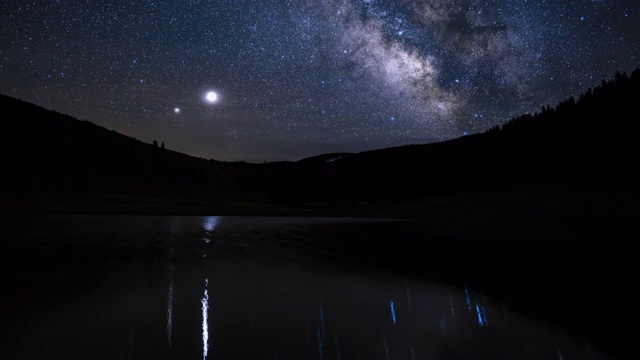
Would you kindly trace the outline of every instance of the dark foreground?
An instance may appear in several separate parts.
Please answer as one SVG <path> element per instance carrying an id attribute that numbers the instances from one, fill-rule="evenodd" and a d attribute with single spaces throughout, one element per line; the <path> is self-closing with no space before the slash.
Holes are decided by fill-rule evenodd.
<path id="1" fill-rule="evenodd" d="M 421 274 L 435 280 L 473 286 L 501 299 L 512 308 L 528 316 L 561 326 L 576 336 L 588 339 L 591 344 L 623 359 L 637 358 L 637 339 L 640 334 L 637 324 L 640 319 L 640 308 L 636 306 L 635 286 L 640 280 L 636 249 L 638 238 L 637 221 L 640 217 L 640 192 L 626 189 L 617 191 L 554 190 L 462 195 L 429 203 L 416 203 L 383 210 L 382 214 L 420 218 L 421 223 L 414 228 L 407 226 L 407 231 L 424 232 L 424 239 L 438 239 L 420 244 L 403 244 L 400 239 L 388 242 L 381 239 L 377 243 L 389 245 L 373 248 L 364 244 L 361 248 L 374 252 L 364 257 L 385 259 L 395 268 Z"/>
<path id="2" fill-rule="evenodd" d="M 412 219 L 403 225 L 403 233 L 390 234 L 381 224 L 378 231 L 351 228 L 351 232 L 336 231 L 332 242 L 304 244 L 309 256 L 332 260 L 341 265 L 373 271 L 406 273 L 443 283 L 476 289 L 504 302 L 505 306 L 528 317 L 564 328 L 574 337 L 585 340 L 596 348 L 621 359 L 636 358 L 635 344 L 640 333 L 636 325 L 640 318 L 640 308 L 636 306 L 635 286 L 640 278 L 636 251 L 639 192 L 627 190 L 615 192 L 546 190 L 486 194 L 467 194 L 443 199 L 392 204 L 365 204 L 315 205 L 296 208 L 276 204 L 228 203 L 191 205 L 153 200 L 136 202 L 69 202 L 67 209 L 60 202 L 57 208 L 45 201 L 39 206 L 47 212 L 55 208 L 64 213 L 119 213 L 193 214 L 342 216 Z M 26 213 L 34 210 L 33 204 L 19 209 Z M 287 236 L 296 239 L 296 234 L 293 228 Z M 317 231 L 332 231 L 324 225 Z"/>

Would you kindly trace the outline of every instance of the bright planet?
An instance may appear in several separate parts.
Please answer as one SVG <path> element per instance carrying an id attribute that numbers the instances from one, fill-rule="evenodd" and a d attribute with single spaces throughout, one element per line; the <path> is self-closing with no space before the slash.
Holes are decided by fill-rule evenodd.
<path id="1" fill-rule="evenodd" d="M 216 102 L 218 98 L 218 94 L 214 91 L 209 91 L 208 93 L 207 91 L 206 97 L 205 95 L 207 101 L 211 103 L 212 103 Z"/>

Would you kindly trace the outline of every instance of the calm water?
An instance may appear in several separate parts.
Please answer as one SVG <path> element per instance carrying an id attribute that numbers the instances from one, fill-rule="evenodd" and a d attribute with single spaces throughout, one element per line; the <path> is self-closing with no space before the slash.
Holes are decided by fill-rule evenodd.
<path id="1" fill-rule="evenodd" d="M 471 289 L 443 285 L 342 264 L 335 259 L 325 262 L 321 244 L 333 242 L 379 236 L 379 221 L 325 218 L 79 216 L 71 217 L 3 217 L 1 221 L 4 237 L 3 271 L 6 275 L 2 293 L 3 320 L 0 359 L 406 359 L 599 359 L 603 357 L 554 328 L 522 318 Z M 384 226 L 401 228 L 402 222 L 389 222 Z"/>

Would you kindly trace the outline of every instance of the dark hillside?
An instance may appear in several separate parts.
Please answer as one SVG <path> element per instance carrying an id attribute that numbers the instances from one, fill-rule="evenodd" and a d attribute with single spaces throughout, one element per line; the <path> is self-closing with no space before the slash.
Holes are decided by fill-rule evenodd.
<path id="1" fill-rule="evenodd" d="M 553 107 L 546 105 L 537 113 L 518 116 L 483 133 L 434 144 L 410 145 L 351 154 L 347 153 L 324 154 L 294 162 L 255 164 L 240 162 L 233 163 L 196 158 L 164 148 L 164 143 L 148 144 L 85 121 L 81 121 L 10 97 L 0 96 L 0 113 L 3 129 L 0 141 L 0 158 L 5 169 L 2 184 L 6 197 L 19 204 L 45 202 L 50 210 L 63 205 L 60 199 L 70 194 L 109 194 L 127 197 L 151 196 L 160 199 L 180 199 L 187 208 L 189 202 L 217 202 L 242 198 L 250 203 L 273 203 L 316 211 L 320 205 L 326 212 L 349 203 L 384 206 L 411 201 L 432 201 L 456 194 L 545 188 L 596 189 L 634 187 L 640 179 L 633 165 L 640 154 L 640 143 L 636 138 L 640 113 L 640 70 L 636 69 L 632 74 L 618 73 L 613 78 L 586 92 L 577 99 L 570 98 Z M 99 212 L 103 197 L 98 196 L 87 210 Z"/>
<path id="2" fill-rule="evenodd" d="M 2 187 L 3 211 L 8 212 L 141 212 L 166 212 L 173 213 L 206 211 L 213 203 L 226 202 L 241 184 L 240 176 L 251 168 L 253 164 L 223 162 L 192 157 L 166 148 L 163 143 L 148 144 L 104 128 L 87 121 L 83 121 L 6 96 L 0 96 L 0 114 L 3 130 L 0 136 L 0 160 L 3 165 Z M 156 206 L 167 207 L 160 210 Z"/>
<path id="3" fill-rule="evenodd" d="M 290 174 L 260 181 L 270 184 L 287 198 L 302 202 L 322 200 L 335 203 L 356 202 L 392 202 L 420 198 L 436 198 L 457 193 L 557 187 L 581 188 L 635 186 L 640 178 L 633 165 L 640 154 L 640 142 L 637 138 L 640 122 L 640 68 L 630 75 L 617 73 L 614 78 L 580 96 L 578 100 L 570 98 L 553 107 L 546 105 L 536 114 L 526 114 L 512 119 L 502 126 L 497 126 L 483 133 L 434 144 L 413 145 L 369 151 L 335 158 L 330 162 L 307 161 L 305 167 L 300 164 Z"/>

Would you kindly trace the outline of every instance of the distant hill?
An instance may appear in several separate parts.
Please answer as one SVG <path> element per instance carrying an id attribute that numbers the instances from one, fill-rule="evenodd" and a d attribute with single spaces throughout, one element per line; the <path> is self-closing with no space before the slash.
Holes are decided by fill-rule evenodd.
<path id="1" fill-rule="evenodd" d="M 535 114 L 524 114 L 485 132 L 439 143 L 403 146 L 357 153 L 323 154 L 298 161 L 255 164 L 201 159 L 164 148 L 163 144 L 148 144 L 93 124 L 6 96 L 0 96 L 0 114 L 3 129 L 0 141 L 0 159 L 5 170 L 2 178 L 3 198 L 26 209 L 28 204 L 49 203 L 42 211 L 55 211 L 57 201 L 62 207 L 65 198 L 80 197 L 94 202 L 92 209 L 99 209 L 107 194 L 117 201 L 147 196 L 157 199 L 171 199 L 187 207 L 190 202 L 221 203 L 243 199 L 253 203 L 268 203 L 303 208 L 316 205 L 391 203 L 422 199 L 433 199 L 459 193 L 497 191 L 526 188 L 635 186 L 640 179 L 634 167 L 640 153 L 640 142 L 637 138 L 640 116 L 640 68 L 631 74 L 621 73 L 582 94 L 578 99 L 569 98 L 554 107 L 547 105 Z M 126 211 L 126 207 L 116 207 L 115 211 Z M 3 211 L 12 211 L 10 204 Z"/>
<path id="2" fill-rule="evenodd" d="M 26 190 L 89 190 L 103 188 L 126 192 L 151 191 L 157 185 L 194 183 L 223 183 L 231 186 L 229 179 L 221 179 L 215 169 L 219 163 L 193 157 L 170 150 L 164 149 L 164 145 L 148 144 L 86 121 L 82 121 L 12 98 L 0 95 L 0 113 L 3 119 L 2 158 L 15 172 L 6 177 L 4 181 L 12 181 L 14 186 Z"/>
<path id="3" fill-rule="evenodd" d="M 228 200 L 241 184 L 240 174 L 253 164 L 231 163 L 194 157 L 164 148 L 164 144 L 149 144 L 86 121 L 82 121 L 17 99 L 0 95 L 0 116 L 3 130 L 0 136 L 0 158 L 4 171 L 0 181 L 4 212 L 22 211 L 53 212 L 127 212 L 132 211 L 191 212 L 211 208 L 210 204 Z M 153 210 L 154 206 L 165 206 L 166 210 Z M 69 201 L 75 204 L 69 208 Z"/>
<path id="4" fill-rule="evenodd" d="M 640 125 L 640 69 L 636 69 L 631 75 L 616 73 L 614 78 L 588 90 L 577 99 L 569 98 L 554 107 L 546 105 L 538 112 L 513 118 L 501 126 L 496 126 L 485 132 L 439 143 L 396 147 L 340 156 L 316 157 L 333 161 L 309 161 L 285 176 L 259 180 L 291 198 L 306 201 L 362 202 L 383 201 L 395 201 L 425 197 L 436 197 L 458 193 L 492 191 L 526 188 L 568 187 L 575 188 L 635 186 L 640 178 L 634 166 L 640 155 L 640 142 L 637 135 Z"/>

